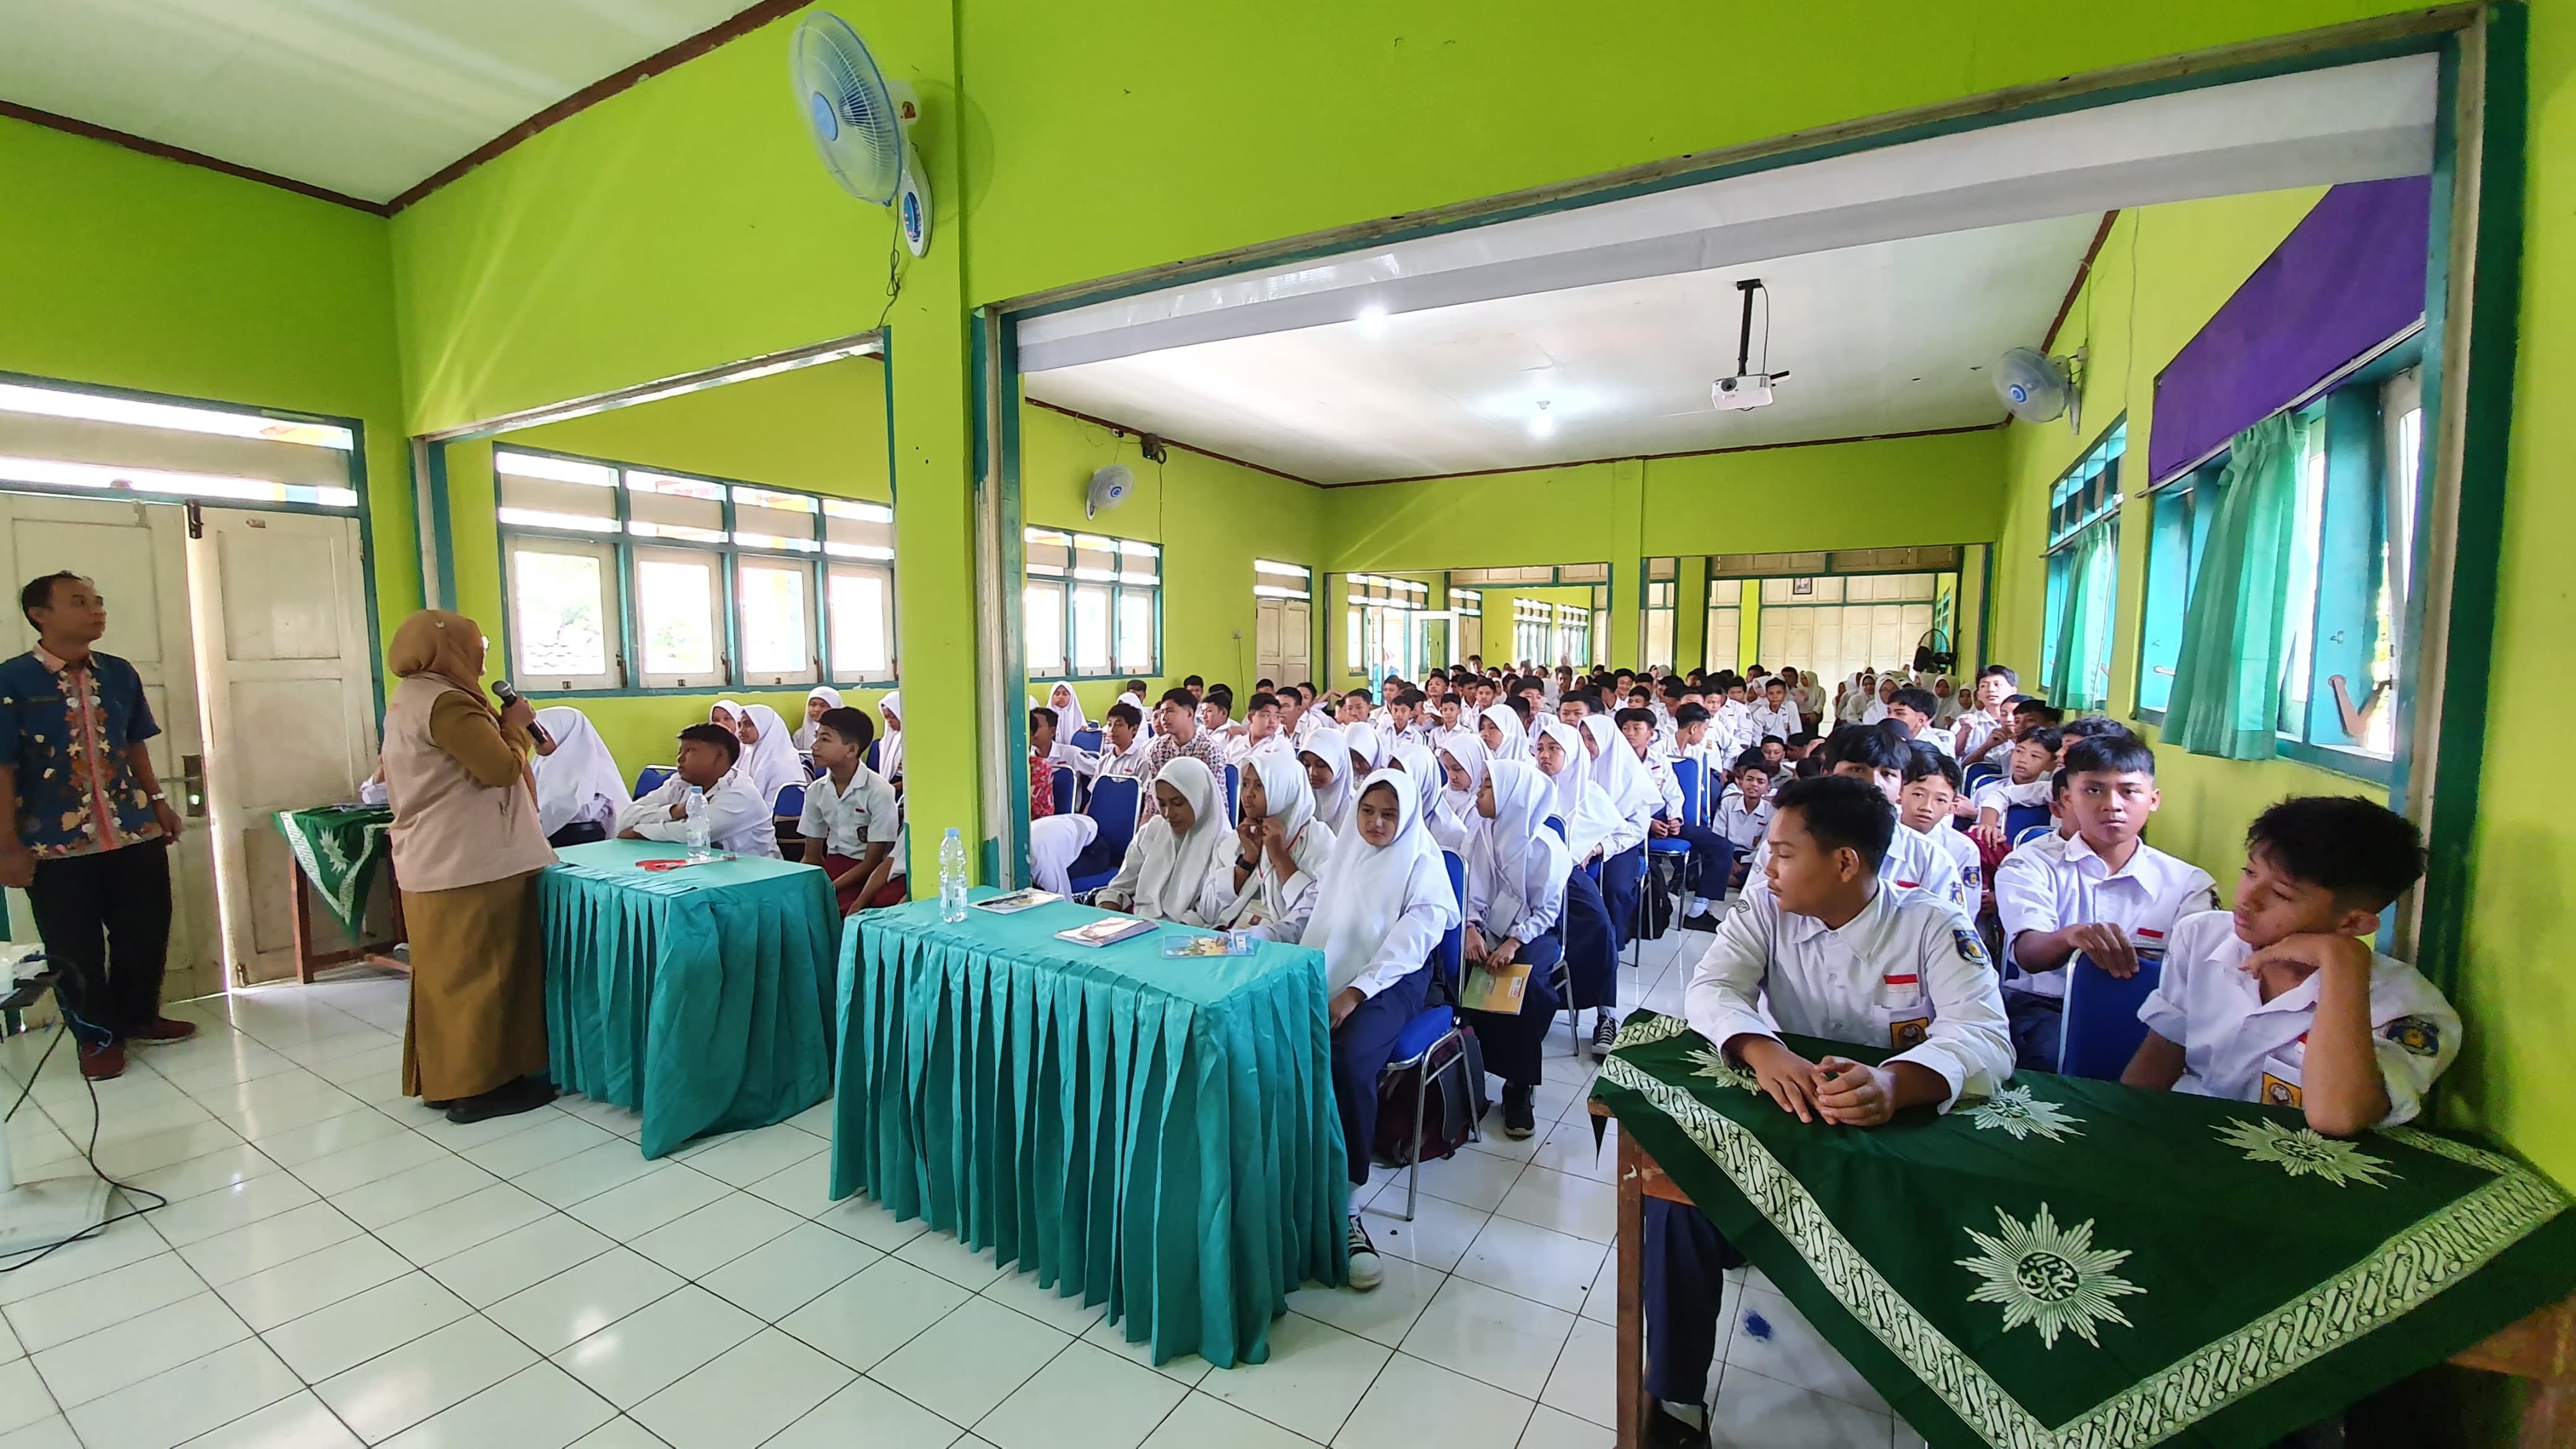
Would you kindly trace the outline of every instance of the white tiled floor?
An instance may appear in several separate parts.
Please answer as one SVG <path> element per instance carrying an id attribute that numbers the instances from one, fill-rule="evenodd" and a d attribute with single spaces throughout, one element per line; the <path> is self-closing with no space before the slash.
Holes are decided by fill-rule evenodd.
<path id="1" fill-rule="evenodd" d="M 1424 1169 L 1415 1221 L 1402 1222 L 1403 1180 L 1387 1172 L 1359 1193 L 1387 1268 L 1378 1292 L 1301 1289 L 1271 1330 L 1269 1363 L 1218 1371 L 1194 1357 L 1152 1367 L 1101 1314 L 863 1201 L 827 1201 L 829 1108 L 645 1162 L 633 1115 L 573 1096 L 536 1113 L 460 1129 L 399 1094 L 400 979 L 345 973 L 314 986 L 268 988 L 181 1008 L 205 1029 L 192 1043 L 140 1050 L 125 1078 L 101 1085 L 101 1164 L 173 1199 L 172 1205 L 0 1279 L 0 1449 L 511 1447 L 515 1449 L 841 1449 L 1376 1449 L 1444 1441 L 1544 1449 L 1609 1445 L 1613 1398 L 1614 1205 L 1609 1152 L 1596 1153 L 1582 1107 L 1590 1065 L 1552 1035 L 1538 1136 L 1513 1143 L 1489 1117 L 1486 1141 Z M 1730 1320 L 1714 1425 L 1718 1444 L 1897 1449 L 1919 1442 L 1775 1291 L 1737 1275 L 1726 1299 Z M 64 1052 L 48 1066 L 9 1134 L 22 1176 L 76 1172 L 91 1103 Z M 1627 974 L 1622 1001 L 1678 1012 L 1682 977 L 1707 937 L 1674 934 Z M 0 1045 L 9 1098 L 46 1044 L 39 1035 Z"/>

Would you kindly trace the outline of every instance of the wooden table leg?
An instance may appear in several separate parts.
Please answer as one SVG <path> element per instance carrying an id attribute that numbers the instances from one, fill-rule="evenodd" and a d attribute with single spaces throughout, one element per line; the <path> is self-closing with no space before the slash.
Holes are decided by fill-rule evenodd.
<path id="1" fill-rule="evenodd" d="M 291 876 L 290 895 L 292 930 L 299 984 L 312 984 L 316 978 L 316 968 L 313 935 L 312 911 L 308 892 L 309 886 L 303 871 L 290 854 L 288 866 Z"/>
<path id="2" fill-rule="evenodd" d="M 1643 1390 L 1644 1354 L 1642 1312 L 1643 1242 L 1643 1168 L 1641 1156 L 1626 1133 L 1619 1134 L 1617 1162 L 1617 1312 L 1616 1345 L 1618 1449 L 1644 1449 L 1653 1405 Z"/>

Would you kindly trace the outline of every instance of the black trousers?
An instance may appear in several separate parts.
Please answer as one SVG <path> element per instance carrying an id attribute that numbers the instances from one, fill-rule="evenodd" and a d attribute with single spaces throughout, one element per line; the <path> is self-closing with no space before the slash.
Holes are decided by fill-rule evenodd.
<path id="1" fill-rule="evenodd" d="M 1724 1270 L 1744 1263 L 1742 1256 L 1697 1208 L 1650 1197 L 1644 1203 L 1643 1326 L 1647 1360 L 1644 1388 L 1653 1398 L 1684 1404 L 1706 1404 L 1709 1374 L 1717 1354 Z"/>
<path id="2" fill-rule="evenodd" d="M 76 1035 L 86 1047 L 141 1033 L 158 1018 L 172 916 L 171 882 L 167 842 L 155 839 L 92 854 L 39 861 L 27 893 L 50 966 L 59 974 L 55 993 Z"/>

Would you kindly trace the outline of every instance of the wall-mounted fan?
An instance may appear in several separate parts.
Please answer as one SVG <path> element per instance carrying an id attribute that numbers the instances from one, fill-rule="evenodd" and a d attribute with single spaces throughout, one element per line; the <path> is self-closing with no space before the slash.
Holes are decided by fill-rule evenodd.
<path id="1" fill-rule="evenodd" d="M 816 11 L 802 20 L 791 42 L 791 82 L 820 157 L 834 178 L 853 195 L 873 204 L 892 207 L 909 249 L 916 257 L 925 254 L 931 227 L 931 200 L 908 143 L 908 130 L 919 111 L 907 88 L 889 85 L 861 38 L 843 19 L 827 11 Z"/>
<path id="2" fill-rule="evenodd" d="M 2080 372 L 2084 354 L 2080 350 L 2070 358 L 2053 358 L 2033 348 L 2015 348 L 2004 353 L 1995 370 L 1995 386 L 2012 419 L 2039 424 L 2068 415 L 2071 429 L 2080 430 Z"/>
<path id="3" fill-rule="evenodd" d="M 1091 478 L 1086 494 L 1086 519 L 1124 503 L 1134 489 L 1135 477 L 1132 469 L 1123 464 L 1112 464 L 1096 471 Z"/>
<path id="4" fill-rule="evenodd" d="M 1944 631 L 1936 628 L 1927 631 L 1919 640 L 1913 655 L 1912 668 L 1918 673 L 1950 670 L 1956 663 L 1956 655 L 1949 637 Z"/>

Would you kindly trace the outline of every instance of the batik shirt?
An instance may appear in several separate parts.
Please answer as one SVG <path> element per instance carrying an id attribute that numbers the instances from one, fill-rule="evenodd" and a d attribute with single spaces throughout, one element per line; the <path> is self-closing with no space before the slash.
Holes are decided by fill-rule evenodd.
<path id="1" fill-rule="evenodd" d="M 95 652 L 84 665 L 70 665 L 40 647 L 0 664 L 0 764 L 15 768 L 19 837 L 40 860 L 103 852 L 163 836 L 149 796 L 133 771 L 127 749 L 159 734 L 136 669 L 124 659 Z"/>

